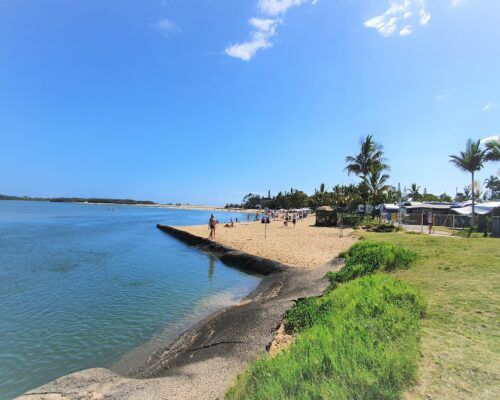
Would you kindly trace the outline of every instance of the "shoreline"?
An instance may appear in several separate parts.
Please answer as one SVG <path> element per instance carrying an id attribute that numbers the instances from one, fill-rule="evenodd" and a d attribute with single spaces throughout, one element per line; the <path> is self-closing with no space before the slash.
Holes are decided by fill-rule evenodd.
<path id="1" fill-rule="evenodd" d="M 103 368 L 93 368 L 70 374 L 21 395 L 18 399 L 47 399 L 56 394 L 62 398 L 80 398 L 99 399 L 104 397 L 130 399 L 164 399 L 166 394 L 173 399 L 213 399 L 222 396 L 248 362 L 252 361 L 265 352 L 272 341 L 285 313 L 298 298 L 321 295 L 328 285 L 325 275 L 327 271 L 340 268 L 339 264 L 331 261 L 314 269 L 292 267 L 279 262 L 243 252 L 172 227 L 164 227 L 160 225 L 160 229 L 189 245 L 214 254 L 226 264 L 265 275 L 257 288 L 235 305 L 216 311 L 189 328 L 168 345 L 153 352 L 145 364 L 124 376 Z"/>
<path id="2" fill-rule="evenodd" d="M 91 202 L 84 202 L 68 201 L 64 202 L 58 201 L 26 199 L 27 200 L 15 199 L 17 200 L 9 199 L 0 199 L 0 201 L 9 202 L 9 201 L 24 202 L 30 202 L 60 204 L 79 204 L 83 205 L 116 206 L 131 206 L 135 207 L 158 208 L 180 210 L 205 211 L 226 212 L 230 212 L 246 214 L 263 213 L 263 210 L 253 209 L 226 208 L 222 206 L 199 205 L 183 204 L 165 204 L 161 203 L 147 204 L 137 203 L 139 204 L 116 203 L 106 202 L 107 203 Z"/>
<path id="3" fill-rule="evenodd" d="M 146 342 L 134 347 L 123 354 L 120 358 L 113 362 L 109 363 L 104 367 L 119 375 L 126 376 L 144 366 L 149 357 L 166 344 L 174 342 L 178 338 L 185 332 L 213 314 L 218 312 L 226 308 L 234 306 L 238 304 L 251 294 L 258 286 L 263 277 L 259 274 L 253 274 L 260 277 L 260 279 L 253 288 L 249 288 L 244 294 L 230 291 L 214 294 L 200 300 L 190 313 L 165 325 L 148 340 Z"/>

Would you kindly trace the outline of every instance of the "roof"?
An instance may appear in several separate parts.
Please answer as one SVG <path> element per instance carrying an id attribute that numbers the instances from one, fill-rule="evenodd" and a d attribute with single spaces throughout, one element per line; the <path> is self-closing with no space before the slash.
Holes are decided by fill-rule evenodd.
<path id="1" fill-rule="evenodd" d="M 381 208 L 386 211 L 398 211 L 400 207 L 396 204 L 383 204 L 380 206 L 382 206 Z"/>
<path id="2" fill-rule="evenodd" d="M 329 206 L 320 206 L 322 207 L 318 207 L 317 210 L 318 212 L 318 210 L 321 211 L 333 211 L 333 208 Z"/>
<path id="3" fill-rule="evenodd" d="M 427 203 L 411 202 L 411 205 L 407 206 L 405 206 L 405 209 L 432 209 L 443 210 L 447 210 L 451 208 L 451 204 L 443 203 Z"/>
<path id="4" fill-rule="evenodd" d="M 472 207 L 470 206 L 465 206 L 467 207 L 453 208 L 452 211 L 454 212 L 461 215 L 471 215 L 472 213 Z M 483 209 L 475 207 L 475 214 L 483 215 L 491 212 L 491 210 Z"/>
<path id="5" fill-rule="evenodd" d="M 491 201 L 489 202 L 479 203 L 475 204 L 474 211 L 477 214 L 482 215 L 486 214 L 491 213 L 494 208 L 500 207 L 500 201 Z M 452 208 L 452 211 L 458 214 L 463 215 L 472 215 L 472 206 L 468 205 L 463 207 Z"/>

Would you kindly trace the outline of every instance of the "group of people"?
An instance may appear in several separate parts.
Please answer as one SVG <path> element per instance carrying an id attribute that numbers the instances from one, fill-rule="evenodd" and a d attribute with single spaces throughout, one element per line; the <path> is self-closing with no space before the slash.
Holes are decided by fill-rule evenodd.
<path id="1" fill-rule="evenodd" d="M 305 218 L 305 216 L 299 213 L 291 212 L 292 213 L 287 212 L 278 214 L 277 212 L 268 213 L 267 220 L 263 220 L 262 222 L 269 223 L 269 219 L 277 220 L 282 215 L 284 226 L 288 228 L 288 223 L 291 222 L 295 228 L 295 226 L 298 220 Z M 215 239 L 216 235 L 216 227 L 219 222 L 215 216 L 211 213 L 208 224 L 209 230 L 210 230 L 209 239 Z M 234 227 L 234 222 L 239 223 L 237 216 L 233 222 L 233 218 L 230 218 L 230 221 L 225 224 L 224 227 Z M 255 216 L 255 221 L 259 221 L 259 213 L 257 212 Z M 247 215 L 247 221 L 251 220 L 249 212 Z M 263 218 L 266 218 L 265 214 Z"/>
<path id="2" fill-rule="evenodd" d="M 290 221 L 292 222 L 294 227 L 295 227 L 297 220 L 298 219 L 296 214 L 295 213 L 290 216 L 285 216 L 283 220 L 284 226 L 287 227 L 288 227 L 288 222 Z M 300 220 L 300 217 L 299 218 Z"/>

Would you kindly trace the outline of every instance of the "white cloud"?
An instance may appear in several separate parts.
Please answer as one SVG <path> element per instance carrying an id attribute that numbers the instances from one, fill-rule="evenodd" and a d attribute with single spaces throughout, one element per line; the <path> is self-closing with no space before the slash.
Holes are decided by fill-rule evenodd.
<path id="1" fill-rule="evenodd" d="M 483 112 L 491 111 L 492 110 L 496 108 L 497 108 L 498 104 L 494 102 L 490 101 L 483 107 Z"/>
<path id="2" fill-rule="evenodd" d="M 413 33 L 413 25 L 416 21 L 417 17 L 414 16 L 418 14 L 418 23 L 421 25 L 427 25 L 431 18 L 431 14 L 426 9 L 425 0 L 398 0 L 394 1 L 391 1 L 389 8 L 381 14 L 364 21 L 364 27 L 376 29 L 382 36 L 389 36 L 399 31 L 399 36 L 407 36 Z M 404 25 L 401 29 L 399 25 L 404 19 Z"/>
<path id="3" fill-rule="evenodd" d="M 168 20 L 169 19 L 164 19 L 157 22 L 149 24 L 149 27 L 156 30 L 162 34 L 162 36 L 167 37 L 172 33 L 178 32 L 179 30 L 178 26 L 174 23 L 173 22 Z"/>
<path id="4" fill-rule="evenodd" d="M 419 21 L 420 25 L 425 25 L 430 21 L 431 17 L 430 13 L 426 12 L 425 9 L 421 9 L 419 13 L 420 15 L 420 19 Z"/>
<path id="5" fill-rule="evenodd" d="M 264 19 L 256 18 L 254 17 L 249 20 L 250 25 L 251 25 L 256 29 L 259 31 L 267 33 L 274 34 L 275 32 L 276 25 L 278 21 L 279 20 L 273 19 Z"/>
<path id="6" fill-rule="evenodd" d="M 279 19 L 269 19 L 251 18 L 248 23 L 254 28 L 251 34 L 251 40 L 249 41 L 229 46 L 225 49 L 225 53 L 229 56 L 238 58 L 244 61 L 249 61 L 255 54 L 258 50 L 272 47 L 272 44 L 269 39 L 276 34 L 276 27 L 279 22 Z"/>
<path id="7" fill-rule="evenodd" d="M 451 7 L 457 8 L 462 6 L 462 0 L 452 0 L 451 5 L 453 6 Z"/>
<path id="8" fill-rule="evenodd" d="M 225 48 L 224 53 L 229 56 L 238 58 L 244 61 L 248 61 L 252 59 L 255 54 L 260 50 L 272 47 L 273 44 L 270 39 L 276 35 L 276 29 L 278 24 L 282 22 L 282 18 L 289 8 L 295 6 L 299 6 L 309 1 L 311 5 L 315 5 L 319 0 L 258 0 L 258 8 L 262 14 L 266 14 L 266 18 L 262 18 L 253 17 L 248 22 L 252 26 L 251 39 L 245 42 L 233 44 Z"/>
<path id="9" fill-rule="evenodd" d="M 402 36 L 407 36 L 411 34 L 413 32 L 412 29 L 411 25 L 407 25 L 403 27 L 404 28 L 400 30 L 399 35 Z"/>
<path id="10" fill-rule="evenodd" d="M 263 13 L 271 16 L 275 16 L 286 13 L 286 12 L 290 7 L 302 5 L 306 0 L 259 0 L 258 5 L 259 10 Z M 314 5 L 317 1 L 313 1 Z"/>

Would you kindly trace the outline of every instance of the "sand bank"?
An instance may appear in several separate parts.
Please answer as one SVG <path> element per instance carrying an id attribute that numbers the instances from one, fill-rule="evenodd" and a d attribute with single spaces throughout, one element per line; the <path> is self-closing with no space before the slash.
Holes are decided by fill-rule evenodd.
<path id="1" fill-rule="evenodd" d="M 254 255 L 278 261 L 287 265 L 305 267 L 315 267 L 326 263 L 351 246 L 357 240 L 351 236 L 352 229 L 340 229 L 329 227 L 314 227 L 315 216 L 309 216 L 303 220 L 297 221 L 295 228 L 291 222 L 286 228 L 281 220 L 271 222 L 266 228 L 266 238 L 264 234 L 265 224 L 258 222 L 248 222 L 235 223 L 233 228 L 227 228 L 222 224 L 217 225 L 215 242 Z M 179 229 L 200 237 L 208 237 L 209 233 L 208 223 L 205 225 L 176 227 Z"/>

